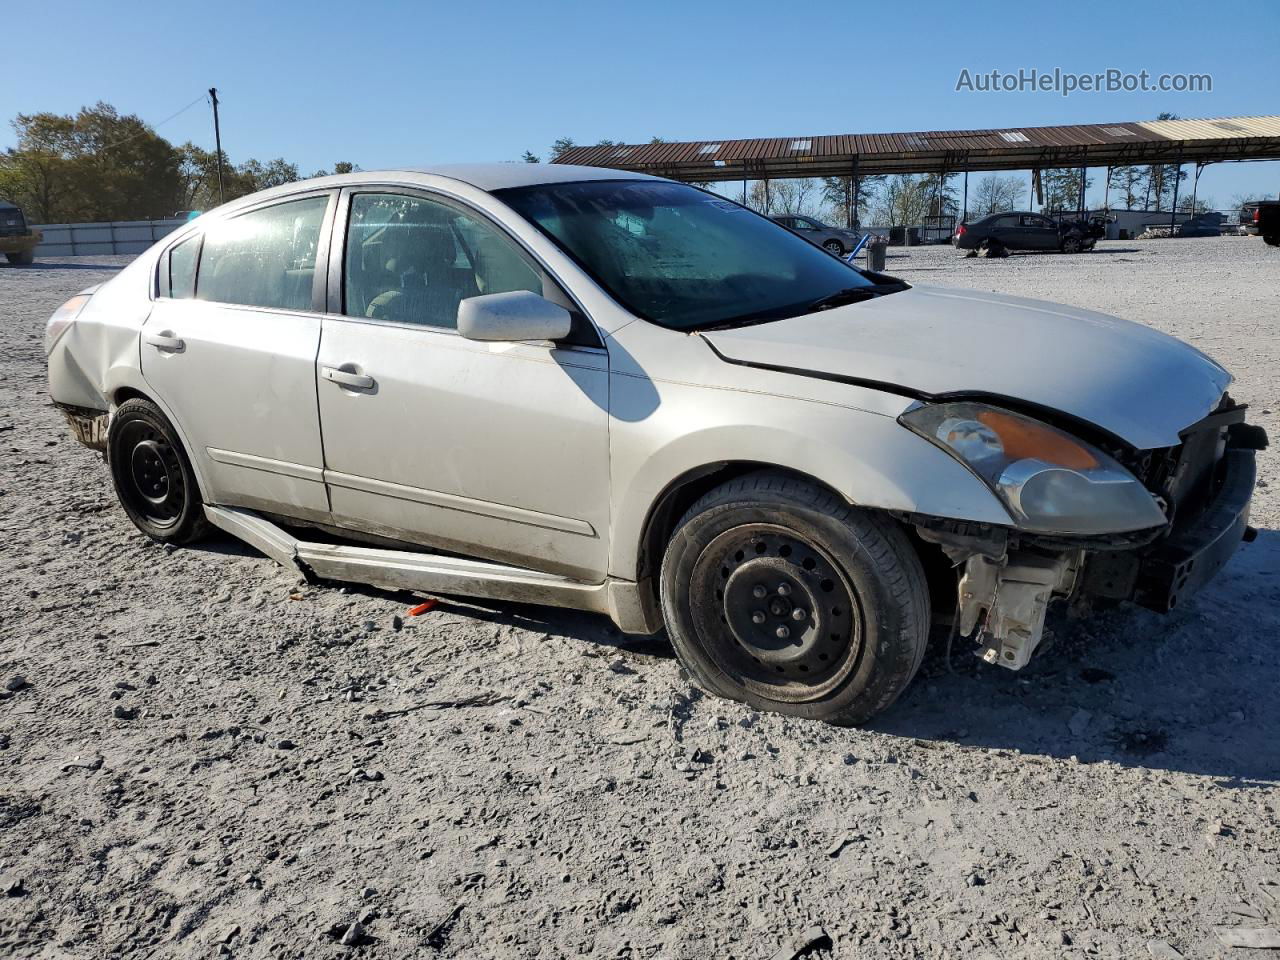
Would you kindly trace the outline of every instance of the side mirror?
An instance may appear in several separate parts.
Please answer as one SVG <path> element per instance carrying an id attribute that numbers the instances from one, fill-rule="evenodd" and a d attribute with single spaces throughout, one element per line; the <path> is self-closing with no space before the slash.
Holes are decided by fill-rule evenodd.
<path id="1" fill-rule="evenodd" d="M 459 333 L 468 339 L 479 341 L 553 341 L 569 336 L 571 328 L 571 316 L 567 310 L 534 293 L 522 290 L 467 298 L 460 302 L 457 315 Z"/>

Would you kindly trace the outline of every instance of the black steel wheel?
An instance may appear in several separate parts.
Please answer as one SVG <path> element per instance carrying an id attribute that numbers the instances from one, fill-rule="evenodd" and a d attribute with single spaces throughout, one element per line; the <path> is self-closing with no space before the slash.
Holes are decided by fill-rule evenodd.
<path id="1" fill-rule="evenodd" d="M 202 501 L 192 469 L 175 431 L 156 405 L 148 400 L 136 398 L 127 401 L 118 408 L 112 418 L 108 434 L 108 459 L 118 498 L 133 523 L 147 535 L 162 542 L 185 543 L 197 538 L 207 530 Z"/>
<path id="2" fill-rule="evenodd" d="M 706 495 L 688 511 L 673 537 L 664 558 L 660 577 L 663 612 L 676 652 L 695 680 L 711 692 L 773 711 L 839 723 L 859 723 L 888 706 L 908 683 L 922 659 L 928 626 L 928 595 L 920 562 L 902 530 L 888 518 L 853 507 L 821 487 L 781 473 L 764 471 L 730 482 Z"/>
<path id="3" fill-rule="evenodd" d="M 784 526 L 746 523 L 720 534 L 700 555 L 692 570 L 691 609 L 699 635 L 717 637 L 710 649 L 724 671 L 738 675 L 747 688 L 767 696 L 787 701 L 808 699 L 839 683 L 855 665 L 863 633 L 860 625 L 861 609 L 842 570 L 821 548 Z"/>

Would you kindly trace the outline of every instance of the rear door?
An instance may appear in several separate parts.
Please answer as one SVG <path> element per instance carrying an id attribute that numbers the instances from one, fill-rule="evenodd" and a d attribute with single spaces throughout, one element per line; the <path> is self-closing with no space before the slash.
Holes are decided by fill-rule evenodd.
<path id="1" fill-rule="evenodd" d="M 1019 228 L 1019 217 L 1005 214 L 995 219 L 989 227 L 989 238 L 1010 249 L 1021 249 L 1021 236 Z"/>
<path id="2" fill-rule="evenodd" d="M 345 253 L 336 241 L 330 263 L 330 312 L 324 319 L 318 385 L 327 481 L 335 521 L 342 526 L 595 582 L 603 580 L 606 568 L 609 503 L 608 354 L 584 316 L 573 343 L 482 343 L 465 339 L 456 332 L 458 303 L 471 296 L 525 289 L 575 307 L 518 242 L 480 212 L 438 194 L 389 188 L 344 192 L 337 223 L 345 225 Z"/>
<path id="3" fill-rule="evenodd" d="M 336 193 L 318 192 L 273 202 L 217 222 L 162 255 L 157 300 L 142 330 L 141 363 L 144 378 L 177 419 L 212 488 L 204 492 L 212 502 L 266 510 L 303 518 L 328 519 L 315 375 L 325 283 L 322 270 Z"/>

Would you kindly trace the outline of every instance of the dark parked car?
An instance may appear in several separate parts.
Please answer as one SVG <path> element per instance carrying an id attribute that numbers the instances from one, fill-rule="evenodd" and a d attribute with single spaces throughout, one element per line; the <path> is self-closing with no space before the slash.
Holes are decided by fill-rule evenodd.
<path id="1" fill-rule="evenodd" d="M 41 239 L 41 234 L 31 229 L 22 211 L 16 206 L 0 200 L 0 253 L 3 253 L 11 264 L 20 265 L 30 265 L 34 259 L 34 251 Z"/>
<path id="2" fill-rule="evenodd" d="M 834 255 L 841 256 L 853 250 L 861 238 L 860 234 L 841 228 L 829 226 L 811 217 L 799 215 L 779 215 L 771 218 L 776 222 L 794 231 L 814 244 L 822 247 Z"/>
<path id="3" fill-rule="evenodd" d="M 1266 243 L 1272 246 L 1280 246 L 1280 200 L 1275 201 L 1258 201 L 1245 205 L 1241 212 L 1241 223 L 1250 235 L 1262 235 Z"/>
<path id="4" fill-rule="evenodd" d="M 962 223 L 956 229 L 954 242 L 958 249 L 969 251 L 972 256 L 980 252 L 988 256 L 1002 256 L 1013 250 L 1075 253 L 1091 249 L 1102 235 L 1105 227 L 1085 221 L 1073 220 L 1056 221 L 1042 214 L 1014 211 L 990 215 L 973 223 Z"/>

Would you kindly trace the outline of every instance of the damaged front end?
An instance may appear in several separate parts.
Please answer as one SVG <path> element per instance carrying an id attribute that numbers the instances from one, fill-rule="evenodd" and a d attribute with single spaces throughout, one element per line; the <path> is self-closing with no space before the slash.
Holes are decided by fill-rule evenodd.
<path id="1" fill-rule="evenodd" d="M 957 591 L 954 613 L 955 631 L 979 644 L 976 653 L 989 663 L 1020 670 L 1031 660 L 1044 636 L 1046 614 L 1053 599 L 1067 599 L 1069 615 L 1086 616 L 1096 605 L 1129 601 L 1163 614 L 1172 610 L 1216 576 L 1242 542 L 1252 541 L 1256 533 L 1248 524 L 1250 503 L 1256 478 L 1255 455 L 1268 444 L 1262 429 L 1244 423 L 1244 408 L 1225 398 L 1215 413 L 1184 431 L 1179 446 L 1124 457 L 1124 464 L 1162 506 L 1168 519 L 1161 527 L 1107 535 L 1057 535 L 919 516 L 905 517 L 922 539 L 939 547 L 955 571 Z"/>

